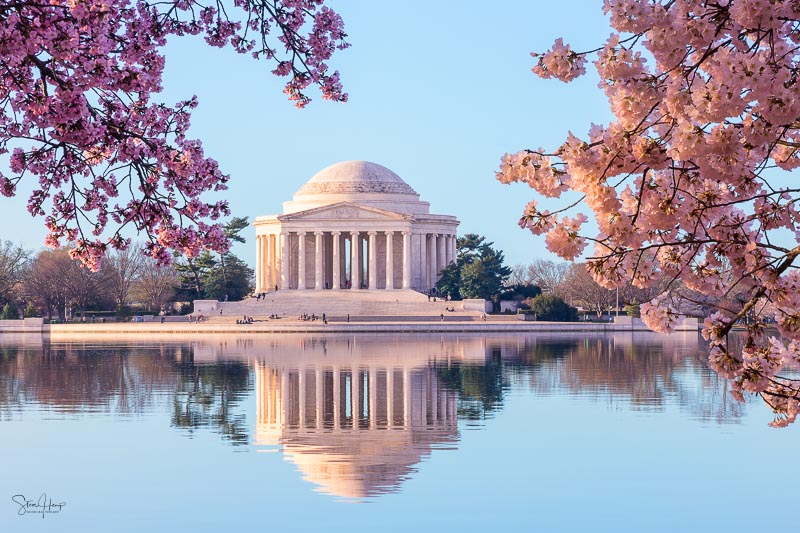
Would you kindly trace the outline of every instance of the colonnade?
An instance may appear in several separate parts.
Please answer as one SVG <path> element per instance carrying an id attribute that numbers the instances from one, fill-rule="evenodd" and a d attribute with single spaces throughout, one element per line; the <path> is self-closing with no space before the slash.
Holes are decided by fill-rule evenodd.
<path id="1" fill-rule="evenodd" d="M 420 369 L 376 367 L 315 367 L 297 369 L 273 368 L 257 364 L 255 369 L 257 406 L 256 418 L 258 426 L 299 430 L 341 429 L 364 430 L 387 428 L 406 429 L 424 427 L 455 427 L 457 423 L 457 394 L 443 387 L 433 371 L 425 368 Z"/>
<path id="2" fill-rule="evenodd" d="M 409 231 L 366 231 L 362 230 L 342 231 L 293 231 L 283 228 L 280 232 L 257 235 L 257 291 L 276 289 L 320 290 L 329 289 L 409 289 L 426 290 L 434 286 L 442 269 L 456 259 L 456 238 L 455 234 L 431 233 L 420 233 Z"/>

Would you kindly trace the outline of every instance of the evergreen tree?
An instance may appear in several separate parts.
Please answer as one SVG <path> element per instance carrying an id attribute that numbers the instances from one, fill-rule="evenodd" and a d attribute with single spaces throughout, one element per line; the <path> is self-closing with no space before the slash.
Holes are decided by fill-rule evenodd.
<path id="1" fill-rule="evenodd" d="M 217 262 L 213 255 L 208 251 L 204 251 L 194 258 L 187 258 L 182 261 L 175 261 L 175 269 L 178 274 L 179 284 L 178 299 L 185 300 L 205 299 L 206 297 L 204 282 L 210 272 L 217 268 Z"/>
<path id="2" fill-rule="evenodd" d="M 447 295 L 454 300 L 458 300 L 462 299 L 460 288 L 461 284 L 461 268 L 457 262 L 452 263 L 443 269 L 440 274 L 440 278 L 436 285 L 437 288 L 440 294 Z"/>
<path id="3" fill-rule="evenodd" d="M 437 288 L 442 294 L 449 295 L 452 299 L 473 298 L 479 298 L 489 300 L 497 298 L 502 291 L 505 281 L 511 273 L 511 269 L 503 265 L 504 258 L 502 252 L 493 248 L 493 243 L 485 241 L 485 237 L 474 234 L 467 234 L 457 240 L 457 255 L 456 262 L 443 269 Z"/>
<path id="4" fill-rule="evenodd" d="M 187 258 L 183 261 L 176 261 L 175 267 L 179 277 L 179 298 L 186 300 L 205 299 L 229 300 L 234 301 L 243 299 L 254 290 L 254 271 L 237 256 L 230 251 L 216 255 L 208 251 L 204 251 L 194 258 Z M 247 217 L 235 217 L 224 226 L 225 236 L 232 242 L 245 243 L 246 239 L 239 234 L 250 225 Z"/>
<path id="5" fill-rule="evenodd" d="M 221 260 L 216 267 L 208 271 L 203 279 L 205 298 L 236 301 L 243 299 L 254 290 L 254 270 L 233 254 L 225 254 L 227 265 L 223 268 Z"/>
<path id="6" fill-rule="evenodd" d="M 206 294 L 208 298 L 240 300 L 249 294 L 254 288 L 253 280 L 255 272 L 230 251 L 219 254 L 219 269 L 209 273 L 210 278 L 206 281 Z M 241 235 L 242 231 L 250 226 L 248 217 L 233 217 L 223 228 L 224 233 L 229 242 L 245 243 L 246 239 Z M 218 282 L 221 276 L 222 284 Z M 213 278 L 213 288 L 210 284 Z"/>

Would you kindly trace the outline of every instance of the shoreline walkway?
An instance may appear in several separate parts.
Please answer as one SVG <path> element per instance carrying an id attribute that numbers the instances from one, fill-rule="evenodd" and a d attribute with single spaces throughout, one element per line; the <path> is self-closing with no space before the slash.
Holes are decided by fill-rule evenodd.
<path id="1" fill-rule="evenodd" d="M 40 319 L 30 319 L 11 321 L 0 321 L 0 342 L 4 333 L 23 333 L 71 337 L 94 335 L 139 334 L 219 334 L 223 333 L 252 334 L 309 333 L 319 334 L 418 333 L 525 333 L 548 332 L 644 332 L 651 331 L 638 320 L 622 317 L 616 322 L 564 322 L 522 321 L 513 316 L 488 316 L 486 321 L 465 319 L 461 317 L 447 317 L 443 321 L 438 317 L 372 317 L 365 319 L 353 316 L 348 323 L 345 317 L 330 317 L 326 325 L 320 318 L 314 321 L 283 317 L 276 319 L 256 318 L 251 324 L 237 324 L 233 317 L 214 317 L 200 322 L 176 321 L 117 322 L 95 323 L 46 324 Z M 685 319 L 675 331 L 698 331 L 697 319 Z"/>

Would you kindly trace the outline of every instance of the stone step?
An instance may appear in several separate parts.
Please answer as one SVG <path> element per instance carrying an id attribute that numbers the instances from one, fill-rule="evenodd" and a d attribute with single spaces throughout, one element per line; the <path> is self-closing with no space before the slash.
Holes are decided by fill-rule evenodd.
<path id="1" fill-rule="evenodd" d="M 438 315 L 434 316 L 382 315 L 378 316 L 362 315 L 350 315 L 349 321 L 347 315 L 326 315 L 328 323 L 394 323 L 417 322 L 441 322 L 442 318 Z M 298 322 L 298 318 L 294 316 L 280 317 L 276 319 L 271 319 L 267 317 L 259 317 L 253 316 L 254 322 L 258 324 L 266 322 L 278 324 L 285 323 L 294 323 Z M 476 322 L 481 320 L 478 316 L 464 315 L 456 315 L 449 313 L 444 315 L 444 322 Z M 237 317 L 227 317 L 223 316 L 212 316 L 207 319 L 208 322 L 216 324 L 235 324 L 238 319 Z M 315 322 L 321 322 L 321 316 L 319 316 Z M 308 320 L 309 324 L 315 321 Z"/>
<path id="2" fill-rule="evenodd" d="M 392 291 L 378 290 L 336 291 L 275 291 L 267 293 L 264 299 L 249 298 L 240 302 L 222 302 L 200 301 L 196 302 L 196 312 L 210 316 L 224 316 L 237 317 L 246 315 L 255 317 L 272 315 L 296 317 L 304 313 L 321 315 L 323 312 L 330 316 L 389 316 L 422 316 L 439 317 L 443 314 L 451 315 L 477 316 L 480 312 L 463 310 L 463 302 L 449 302 L 438 299 L 434 301 L 423 294 L 408 290 L 396 290 Z M 447 311 L 453 307 L 454 312 Z"/>

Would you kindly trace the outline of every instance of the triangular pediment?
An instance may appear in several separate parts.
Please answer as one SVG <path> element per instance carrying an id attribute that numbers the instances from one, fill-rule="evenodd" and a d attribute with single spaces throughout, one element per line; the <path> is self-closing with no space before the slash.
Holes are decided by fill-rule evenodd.
<path id="1" fill-rule="evenodd" d="M 285 221 L 312 220 L 324 220 L 328 221 L 341 220 L 351 220 L 355 219 L 364 220 L 406 220 L 412 216 L 378 208 L 358 204 L 351 202 L 340 202 L 334 204 L 278 216 L 278 220 Z"/>

